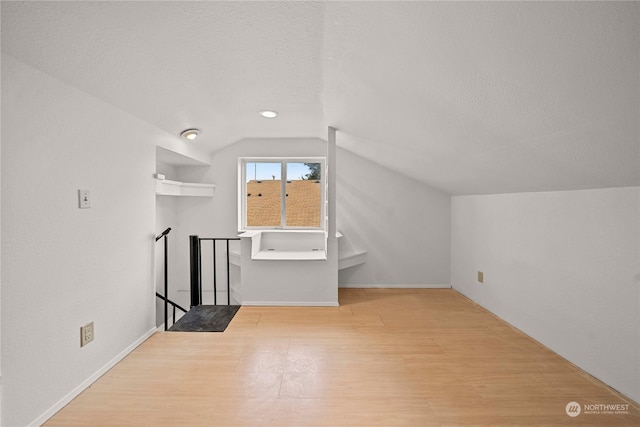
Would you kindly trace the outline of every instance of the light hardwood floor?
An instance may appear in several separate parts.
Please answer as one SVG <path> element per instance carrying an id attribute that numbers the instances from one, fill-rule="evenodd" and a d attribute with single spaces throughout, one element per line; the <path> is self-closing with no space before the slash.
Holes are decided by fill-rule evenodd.
<path id="1" fill-rule="evenodd" d="M 157 333 L 52 418 L 46 426 L 311 426 L 385 426 L 530 425 L 605 426 L 640 425 L 640 408 L 562 358 L 452 290 L 404 290 L 340 289 L 340 308 L 299 307 L 242 307 L 225 333 Z M 571 419 L 564 410 L 571 400 L 583 404 L 629 404 L 628 414 L 581 414 Z"/>

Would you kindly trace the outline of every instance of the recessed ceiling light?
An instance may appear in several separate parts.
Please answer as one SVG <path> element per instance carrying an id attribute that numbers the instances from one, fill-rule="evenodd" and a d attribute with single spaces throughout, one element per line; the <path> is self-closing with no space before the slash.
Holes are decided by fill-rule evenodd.
<path id="1" fill-rule="evenodd" d="M 198 136 L 201 130 L 193 128 L 191 129 L 187 129 L 182 132 L 181 132 L 180 136 L 186 139 L 191 141 L 195 140 Z"/>
<path id="2" fill-rule="evenodd" d="M 272 119 L 270 118 L 275 118 L 278 116 L 278 112 L 271 110 L 264 110 L 259 113 L 262 117 Z"/>

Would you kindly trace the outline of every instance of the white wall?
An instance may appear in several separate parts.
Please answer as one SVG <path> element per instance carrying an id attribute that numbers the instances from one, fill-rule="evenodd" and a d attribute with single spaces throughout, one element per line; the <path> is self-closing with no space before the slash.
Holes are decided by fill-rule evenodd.
<path id="1" fill-rule="evenodd" d="M 339 282 L 341 286 L 365 285 L 450 285 L 450 196 L 405 176 L 371 162 L 340 147 L 337 154 L 337 227 L 344 235 L 339 244 L 368 251 L 366 263 L 339 271 Z"/>
<path id="2" fill-rule="evenodd" d="M 2 303 L 1 296 L 2 282 L 2 278 L 1 267 L 2 263 L 1 248 L 1 243 L 0 245 L 0 424 L 1 426 L 2 414 L 2 378 L 1 373 L 2 362 L 1 358 L 2 354 L 1 350 L 2 348 L 2 340 L 1 336 L 2 324 L 2 309 L 1 311 Z M 1 144 L 2 139 L 1 134 L 1 119 L 0 122 L 0 242 L 2 241 L 1 234 L 1 213 L 2 209 L 1 186 L 1 151 L 2 153 Z M 1 58 L 0 60 L 0 66 L 1 64 Z"/>
<path id="3" fill-rule="evenodd" d="M 160 131 L 119 110 L 53 78 L 9 56 L 3 55 L 2 60 L 2 308 L 2 370 L 3 378 L 2 425 L 17 426 L 42 422 L 105 368 L 124 354 L 154 330 L 153 265 L 155 148 L 154 139 L 160 136 Z M 79 327 L 90 321 L 95 321 L 95 341 L 82 348 L 79 344 Z M 92 197 L 92 209 L 78 209 L 77 190 L 81 188 L 90 189 Z"/>
<path id="4" fill-rule="evenodd" d="M 345 233 L 339 244 L 368 251 L 367 263 L 340 271 L 340 284 L 344 286 L 373 285 L 383 286 L 424 285 L 450 285 L 450 196 L 402 175 L 368 161 L 339 147 L 337 155 L 337 214 L 338 230 Z M 185 292 L 189 284 L 188 257 L 188 236 L 193 233 L 202 236 L 235 236 L 237 229 L 237 158 L 244 156 L 326 156 L 326 141 L 314 139 L 246 139 L 213 154 L 211 167 L 178 167 L 178 179 L 184 181 L 213 183 L 217 185 L 214 199 L 183 197 L 178 202 L 178 231 L 174 237 L 179 241 L 177 264 L 178 280 Z M 187 293 L 182 291 L 181 303 L 188 303 Z"/>
<path id="5" fill-rule="evenodd" d="M 188 304 L 189 274 L 189 255 L 188 236 L 194 234 L 203 237 L 236 237 L 238 230 L 237 206 L 238 178 L 238 158 L 251 156 L 260 157 L 326 157 L 327 146 L 325 141 L 313 138 L 285 139 L 245 139 L 229 146 L 213 154 L 210 167 L 178 167 L 178 180 L 186 182 L 197 182 L 212 183 L 216 185 L 215 198 L 181 197 L 178 203 L 178 223 L 175 237 L 178 241 L 177 280 L 182 290 L 178 302 Z M 210 276 L 207 270 L 211 267 L 203 261 L 203 299 L 212 299 L 212 293 L 206 291 L 210 288 Z M 218 284 L 226 284 L 226 265 L 219 264 Z M 203 244 L 203 260 L 211 259 L 209 245 Z M 223 259 L 223 244 L 219 243 L 218 256 Z M 232 242 L 231 248 L 239 247 L 239 242 Z M 238 277 L 232 277 L 231 282 L 239 282 Z M 232 269 L 232 275 L 238 272 Z"/>
<path id="6" fill-rule="evenodd" d="M 241 265 L 242 282 L 240 291 L 243 305 L 292 306 L 338 306 L 338 282 L 337 243 L 336 239 L 328 239 L 326 260 L 305 261 L 301 260 L 252 260 L 252 244 L 258 242 L 252 242 L 253 238 L 242 238 Z"/>
<path id="7" fill-rule="evenodd" d="M 452 284 L 454 288 L 583 369 L 636 401 L 640 401 L 640 272 L 640 188 L 635 187 L 576 191 L 452 197 Z M 484 284 L 477 283 L 477 271 L 484 271 Z"/>

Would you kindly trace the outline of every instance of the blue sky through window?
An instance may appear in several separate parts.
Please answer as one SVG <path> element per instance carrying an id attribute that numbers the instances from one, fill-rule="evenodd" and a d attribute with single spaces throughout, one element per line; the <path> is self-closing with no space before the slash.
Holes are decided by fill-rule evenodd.
<path id="1" fill-rule="evenodd" d="M 273 180 L 271 179 L 280 180 L 281 178 L 281 163 L 251 162 L 246 162 L 246 178 L 247 182 L 251 180 Z M 310 172 L 309 168 L 304 163 L 292 162 L 287 162 L 287 179 L 292 180 L 296 180 L 300 179 Z"/>

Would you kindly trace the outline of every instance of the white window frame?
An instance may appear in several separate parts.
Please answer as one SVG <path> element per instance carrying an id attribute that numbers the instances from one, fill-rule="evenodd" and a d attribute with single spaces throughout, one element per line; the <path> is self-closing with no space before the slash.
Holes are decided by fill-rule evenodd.
<path id="1" fill-rule="evenodd" d="M 238 160 L 238 228 L 240 232 L 251 230 L 326 230 L 326 217 L 327 213 L 326 192 L 326 157 L 240 157 Z M 286 225 L 286 167 L 287 163 L 321 163 L 321 177 L 320 182 L 321 190 L 320 217 L 321 219 L 319 227 L 295 227 Z M 263 227 L 255 226 L 247 226 L 247 220 L 246 197 L 247 192 L 246 185 L 247 184 L 246 163 L 281 163 L 281 224 L 279 227 L 267 226 Z"/>

